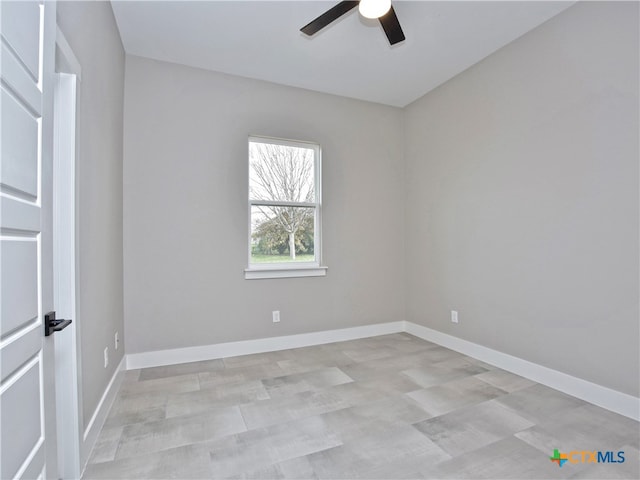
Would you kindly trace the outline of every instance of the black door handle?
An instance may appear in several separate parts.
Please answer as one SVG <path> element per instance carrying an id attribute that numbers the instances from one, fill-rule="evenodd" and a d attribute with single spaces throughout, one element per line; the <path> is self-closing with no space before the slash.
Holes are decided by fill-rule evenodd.
<path id="1" fill-rule="evenodd" d="M 45 315 L 44 327 L 45 329 L 45 336 L 48 336 L 57 331 L 61 331 L 62 330 L 72 323 L 72 320 L 63 320 L 61 319 L 57 320 L 55 316 L 55 312 L 50 312 Z"/>

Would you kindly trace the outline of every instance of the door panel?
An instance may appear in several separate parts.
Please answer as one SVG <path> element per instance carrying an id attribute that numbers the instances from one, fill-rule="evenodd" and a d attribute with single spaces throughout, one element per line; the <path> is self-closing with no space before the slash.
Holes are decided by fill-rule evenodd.
<path id="1" fill-rule="evenodd" d="M 24 327 L 38 318 L 38 281 L 37 242 L 29 238 L 22 239 L 18 238 L 10 240 L 2 239 L 0 246 L 1 250 L 0 254 L 3 264 L 1 282 L 1 294 L 2 302 L 1 307 L 2 323 L 0 333 L 2 339 L 19 328 Z"/>
<path id="2" fill-rule="evenodd" d="M 34 111 L 36 116 L 41 115 L 41 92 L 36 83 L 33 82 L 30 74 L 13 54 L 8 46 L 2 41 L 1 54 L 1 63 L 3 80 L 7 86 L 7 89 L 14 92 L 19 91 L 21 96 L 26 104 Z M 2 10 L 4 13 L 4 6 Z"/>
<path id="3" fill-rule="evenodd" d="M 22 193 L 32 198 L 37 198 L 37 188 L 38 132 L 38 119 L 7 91 L 2 87 L 1 95 L 2 109 L 2 147 L 1 151 L 2 159 L 2 181 L 3 185 L 12 187 L 17 192 Z"/>
<path id="4" fill-rule="evenodd" d="M 43 8 L 37 1 L 18 2 L 1 0 L 1 49 L 2 56 L 1 85 L 0 212 L 0 291 L 1 297 L 0 320 L 0 351 L 1 371 L 0 396 L 0 478 L 58 478 L 55 457 L 55 442 L 46 442 L 48 435 L 55 439 L 55 387 L 52 381 L 53 340 L 44 340 L 43 315 L 53 308 L 52 290 L 53 274 L 51 226 L 52 222 L 52 87 L 55 40 L 55 3 L 47 1 Z"/>
<path id="5" fill-rule="evenodd" d="M 36 320 L 33 325 L 21 332 L 18 341 L 7 341 L 0 351 L 2 356 L 0 360 L 1 372 L 1 382 L 7 381 L 9 376 L 15 372 L 24 364 L 23 359 L 28 358 L 32 358 L 39 352 L 42 347 L 42 332 L 43 328 L 40 322 Z"/>
<path id="6" fill-rule="evenodd" d="M 40 8 L 38 2 L 32 1 L 8 1 L 3 3 L 2 10 L 3 11 L 1 28 L 3 37 L 10 48 L 16 53 L 16 57 L 25 65 L 26 69 L 35 81 L 38 81 L 39 64 L 40 28 Z"/>
<path id="7" fill-rule="evenodd" d="M 2 227 L 3 232 L 8 234 L 11 232 L 27 232 L 35 235 L 39 230 L 40 226 L 40 209 L 35 205 L 29 203 L 10 201 L 7 197 L 3 197 L 3 201 L 0 202 Z"/>
<path id="8" fill-rule="evenodd" d="M 0 404 L 3 423 L 2 428 L 2 465 L 1 478 L 6 479 L 12 478 L 25 461 L 25 452 L 30 456 L 36 453 L 43 445 L 44 434 L 42 424 L 40 398 L 40 359 L 38 355 L 33 359 L 12 378 L 0 392 Z"/>

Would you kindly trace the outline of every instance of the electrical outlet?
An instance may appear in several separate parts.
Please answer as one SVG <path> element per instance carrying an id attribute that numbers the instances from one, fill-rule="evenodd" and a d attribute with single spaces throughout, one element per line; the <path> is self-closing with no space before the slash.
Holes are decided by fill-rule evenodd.
<path id="1" fill-rule="evenodd" d="M 106 368 L 107 367 L 109 362 L 108 351 L 108 347 L 105 347 L 104 352 L 104 368 Z"/>
<path id="2" fill-rule="evenodd" d="M 114 338 L 114 346 L 115 350 L 118 350 L 119 346 L 119 334 L 116 330 Z"/>
<path id="3" fill-rule="evenodd" d="M 280 311 L 273 311 L 272 314 L 272 318 L 274 323 L 280 322 Z"/>
<path id="4" fill-rule="evenodd" d="M 452 310 L 451 313 L 451 322 L 454 323 L 459 323 L 458 316 L 458 312 L 454 310 Z"/>

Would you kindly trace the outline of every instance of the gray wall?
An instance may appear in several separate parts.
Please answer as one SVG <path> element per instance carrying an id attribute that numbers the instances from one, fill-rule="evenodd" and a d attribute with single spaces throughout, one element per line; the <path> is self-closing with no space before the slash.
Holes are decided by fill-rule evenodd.
<path id="1" fill-rule="evenodd" d="M 58 23 L 82 67 L 82 80 L 78 85 L 77 140 L 78 144 L 77 167 L 77 198 L 78 260 L 79 264 L 77 309 L 80 335 L 84 426 L 90 420 L 124 352 L 123 343 L 118 351 L 114 352 L 114 335 L 117 330 L 122 338 L 124 333 L 123 314 L 122 192 L 122 130 L 125 56 L 109 2 L 74 2 L 58 2 Z M 103 365 L 103 349 L 108 346 L 110 353 L 110 365 L 105 369 Z"/>
<path id="2" fill-rule="evenodd" d="M 401 110 L 394 108 L 129 56 L 126 63 L 124 146 L 124 280 L 127 353 L 133 353 L 324 330 L 403 319 L 403 179 Z M 247 264 L 247 217 L 248 179 L 247 136 L 251 134 L 315 141 L 322 145 L 323 177 L 323 258 L 329 268 L 327 277 L 245 281 L 243 271 Z M 281 310 L 282 323 L 271 323 L 271 310 Z"/>
<path id="3" fill-rule="evenodd" d="M 638 4 L 585 2 L 574 6 L 402 110 L 149 60 L 127 56 L 124 182 L 124 287 L 128 353 L 290 334 L 397 320 L 402 318 L 637 396 L 639 392 L 638 223 Z M 330 270 L 326 278 L 245 281 L 247 224 L 247 134 L 257 134 L 316 141 L 323 145 L 324 207 L 324 259 Z M 283 322 L 272 324 L 270 311 L 281 309 Z M 459 310 L 460 325 L 450 324 L 449 310 Z"/>
<path id="4" fill-rule="evenodd" d="M 638 3 L 579 3 L 405 108 L 407 320 L 487 346 L 632 395 L 639 396 L 638 307 L 639 224 L 638 145 Z M 459 310 L 460 324 L 450 323 L 451 309 Z"/>

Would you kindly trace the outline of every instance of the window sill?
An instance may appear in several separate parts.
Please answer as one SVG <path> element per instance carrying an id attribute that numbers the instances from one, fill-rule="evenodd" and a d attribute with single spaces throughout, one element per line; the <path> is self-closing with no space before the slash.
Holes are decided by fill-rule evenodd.
<path id="1" fill-rule="evenodd" d="M 313 277 L 326 276 L 326 274 L 328 267 L 324 266 L 297 266 L 295 267 L 284 267 L 280 268 L 276 267 L 258 268 L 253 268 L 245 269 L 245 279 L 249 280 L 260 279 L 290 278 L 303 277 Z"/>

